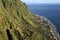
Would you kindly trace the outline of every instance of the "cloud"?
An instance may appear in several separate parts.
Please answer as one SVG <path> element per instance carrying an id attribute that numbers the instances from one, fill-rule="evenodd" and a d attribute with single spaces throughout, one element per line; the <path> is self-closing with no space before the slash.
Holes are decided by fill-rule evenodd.
<path id="1" fill-rule="evenodd" d="M 30 3 L 34 1 L 32 0 L 21 0 L 24 2 Z"/>
<path id="2" fill-rule="evenodd" d="M 60 0 L 21 0 L 27 3 L 60 3 Z"/>

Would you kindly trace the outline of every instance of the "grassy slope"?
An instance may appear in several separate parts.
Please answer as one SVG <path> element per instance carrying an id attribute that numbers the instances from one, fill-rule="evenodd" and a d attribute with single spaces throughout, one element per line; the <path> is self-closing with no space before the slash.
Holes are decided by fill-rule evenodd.
<path id="1" fill-rule="evenodd" d="M 0 40 L 53 40 L 53 37 L 52 39 L 50 38 L 51 34 L 49 30 L 49 26 L 47 22 L 48 21 L 45 21 L 41 18 L 40 17 L 36 17 L 36 16 L 31 14 L 31 13 L 27 7 L 26 4 L 18 0 L 0 0 Z"/>

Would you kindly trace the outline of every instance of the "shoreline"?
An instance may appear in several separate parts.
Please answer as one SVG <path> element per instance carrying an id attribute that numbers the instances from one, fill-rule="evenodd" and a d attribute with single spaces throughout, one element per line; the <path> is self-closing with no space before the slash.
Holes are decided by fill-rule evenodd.
<path id="1" fill-rule="evenodd" d="M 60 36 L 56 29 L 55 25 L 53 25 L 53 23 L 46 18 L 47 17 L 36 15 L 34 13 L 35 16 L 40 17 L 45 20 L 49 23 L 51 31 L 50 29 L 50 31 L 54 37 L 53 38 L 57 39 L 55 40 L 60 40 Z"/>

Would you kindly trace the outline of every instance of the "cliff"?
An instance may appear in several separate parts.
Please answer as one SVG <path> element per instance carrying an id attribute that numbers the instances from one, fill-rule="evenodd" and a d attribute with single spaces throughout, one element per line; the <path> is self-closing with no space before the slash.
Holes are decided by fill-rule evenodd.
<path id="1" fill-rule="evenodd" d="M 60 40 L 58 34 L 57 34 L 55 29 L 52 27 L 54 27 L 49 21 L 44 18 L 40 16 L 38 16 L 31 14 L 31 13 L 26 5 L 26 4 L 19 0 L 0 0 L 0 40 Z"/>

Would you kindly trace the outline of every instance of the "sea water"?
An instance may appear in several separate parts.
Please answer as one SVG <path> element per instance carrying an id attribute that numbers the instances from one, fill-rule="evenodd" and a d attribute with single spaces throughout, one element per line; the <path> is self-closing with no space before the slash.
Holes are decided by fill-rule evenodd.
<path id="1" fill-rule="evenodd" d="M 40 15 L 45 17 L 52 22 L 55 26 L 59 34 L 60 34 L 60 4 L 28 4 L 28 6 L 31 12 L 34 14 Z"/>

